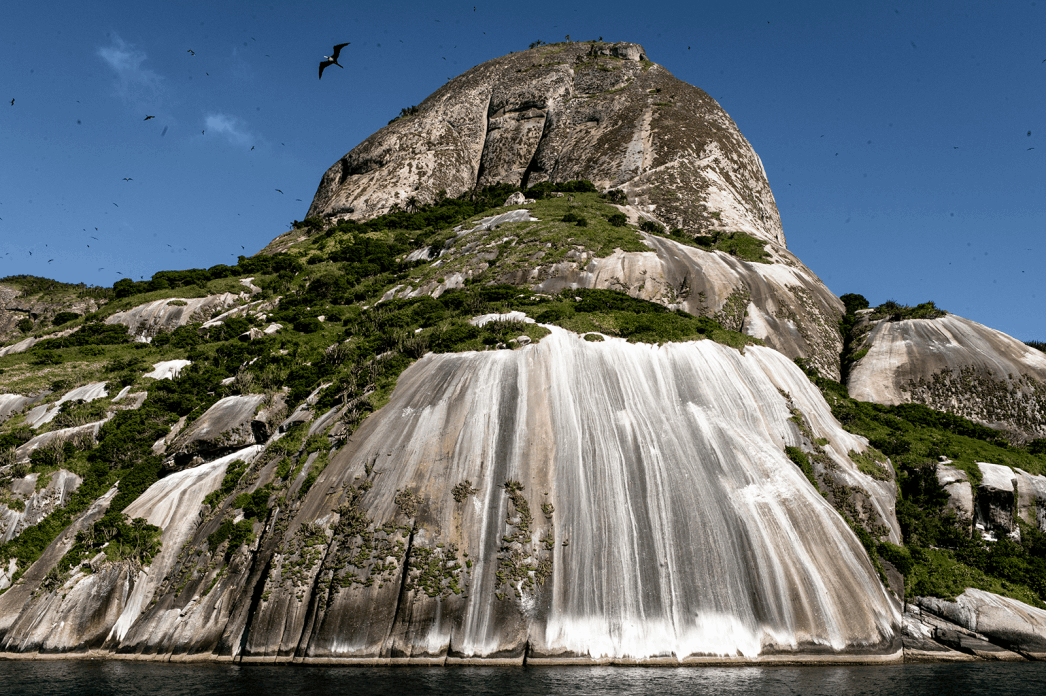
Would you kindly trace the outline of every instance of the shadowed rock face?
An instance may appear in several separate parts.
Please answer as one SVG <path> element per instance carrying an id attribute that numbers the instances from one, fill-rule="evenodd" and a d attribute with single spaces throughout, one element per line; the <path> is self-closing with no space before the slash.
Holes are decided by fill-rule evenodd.
<path id="1" fill-rule="evenodd" d="M 1003 333 L 950 313 L 938 319 L 917 319 L 893 322 L 882 320 L 873 326 L 864 343 L 869 352 L 851 370 L 848 385 L 851 395 L 857 399 L 892 405 L 911 402 L 950 412 L 989 426 L 1009 431 L 1019 440 L 1046 437 L 1046 355 Z"/>
<path id="2" fill-rule="evenodd" d="M 198 463 L 246 446 L 255 444 L 258 439 L 253 423 L 256 415 L 265 398 L 262 394 L 224 397 L 212 406 L 184 432 L 177 436 L 167 451 L 168 461 L 166 467 L 173 469 L 183 468 L 194 461 Z M 264 441 L 266 433 L 259 439 Z"/>
<path id="3" fill-rule="evenodd" d="M 453 197 L 479 186 L 500 183 L 528 186 L 543 181 L 591 180 L 599 189 L 622 188 L 634 205 L 673 228 L 739 230 L 784 246 L 780 217 L 759 158 L 721 107 L 706 93 L 673 77 L 666 69 L 649 61 L 638 44 L 569 43 L 536 48 L 488 61 L 451 80 L 419 105 L 420 114 L 397 120 L 370 137 L 334 164 L 324 175 L 307 215 L 334 215 L 367 220 L 415 198 L 422 203 L 432 202 L 440 190 Z"/>

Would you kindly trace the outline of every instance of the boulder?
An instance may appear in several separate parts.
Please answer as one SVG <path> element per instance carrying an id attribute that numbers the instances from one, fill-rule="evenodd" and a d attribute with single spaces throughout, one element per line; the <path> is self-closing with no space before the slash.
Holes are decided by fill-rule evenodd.
<path id="1" fill-rule="evenodd" d="M 1018 468 L 1014 472 L 1017 482 L 1018 501 L 1017 516 L 1026 522 L 1036 526 L 1042 531 L 1046 532 L 1046 477 L 1039 475 L 1033 475 Z"/>
<path id="2" fill-rule="evenodd" d="M 1015 523 L 1016 511 L 1016 498 L 1015 491 L 1017 479 L 1015 472 L 1010 467 L 978 461 L 977 465 L 982 475 L 982 480 L 977 490 L 974 522 L 976 527 L 982 530 L 989 538 L 1013 534 L 1020 535 Z"/>
<path id="3" fill-rule="evenodd" d="M 949 500 L 945 508 L 953 510 L 961 520 L 972 521 L 974 517 L 973 492 L 966 472 L 943 463 L 939 463 L 936 468 L 936 474 L 938 482 L 949 495 Z"/>
<path id="4" fill-rule="evenodd" d="M 196 465 L 250 445 L 258 444 L 252 424 L 265 396 L 253 394 L 226 397 L 218 401 L 181 433 L 175 439 L 167 449 L 165 468 L 177 470 Z"/>
<path id="5" fill-rule="evenodd" d="M 975 632 L 993 643 L 1036 660 L 1046 659 L 1046 611 L 1031 606 L 1017 600 L 969 587 L 953 602 L 935 598 L 917 598 L 917 604 L 928 611 L 970 631 Z"/>
<path id="6" fill-rule="evenodd" d="M 524 205 L 526 198 L 522 192 L 515 192 L 508 197 L 503 205 L 506 206 Z"/>
<path id="7" fill-rule="evenodd" d="M 142 376 L 158 380 L 178 378 L 181 370 L 193 363 L 191 361 L 182 359 L 174 359 L 176 360 L 164 361 L 153 364 L 154 369 Z"/>

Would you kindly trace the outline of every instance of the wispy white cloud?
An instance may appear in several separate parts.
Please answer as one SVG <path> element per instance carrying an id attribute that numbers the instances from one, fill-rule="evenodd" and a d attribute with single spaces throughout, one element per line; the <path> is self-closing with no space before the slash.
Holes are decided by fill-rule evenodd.
<path id="1" fill-rule="evenodd" d="M 148 57 L 145 53 L 133 46 L 126 44 L 114 31 L 111 35 L 111 45 L 97 49 L 97 53 L 116 74 L 115 86 L 117 95 L 136 108 L 156 111 L 161 108 L 164 97 L 164 89 L 163 78 L 154 71 L 141 67 Z"/>
<path id="2" fill-rule="evenodd" d="M 246 124 L 239 118 L 225 114 L 207 114 L 204 121 L 207 134 L 220 135 L 226 138 L 232 145 L 244 145 L 251 141 L 251 136 L 247 129 Z"/>

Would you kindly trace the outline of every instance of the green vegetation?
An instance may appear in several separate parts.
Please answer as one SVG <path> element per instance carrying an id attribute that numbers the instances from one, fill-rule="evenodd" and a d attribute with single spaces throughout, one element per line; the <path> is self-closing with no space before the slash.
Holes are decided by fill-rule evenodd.
<path id="1" fill-rule="evenodd" d="M 452 495 L 456 503 L 460 503 L 464 502 L 469 497 L 477 493 L 478 489 L 474 488 L 471 481 L 467 479 L 453 487 Z"/>
<path id="2" fill-rule="evenodd" d="M 933 319 L 946 316 L 947 312 L 936 307 L 933 301 L 927 302 L 913 306 L 900 305 L 892 300 L 888 300 L 874 309 L 869 316 L 871 320 L 885 319 L 889 321 L 899 321 L 913 319 Z"/>
<path id="3" fill-rule="evenodd" d="M 19 288 L 22 297 L 29 297 L 38 296 L 49 301 L 60 301 L 64 299 L 70 299 L 93 298 L 105 301 L 111 298 L 113 293 L 112 289 L 82 284 L 70 284 L 46 278 L 29 275 L 14 275 L 0 278 L 0 284 Z"/>
<path id="4" fill-rule="evenodd" d="M 679 243 L 707 251 L 719 250 L 748 262 L 767 263 L 771 262 L 771 257 L 765 249 L 766 242 L 740 231 L 731 232 L 711 231 L 705 234 L 692 234 L 682 229 L 675 229 L 668 231 L 660 224 L 650 221 L 644 221 L 640 226 L 641 230 L 671 239 Z"/>
<path id="5" fill-rule="evenodd" d="M 975 487 L 982 477 L 975 462 L 990 462 L 1019 468 L 1034 474 L 1046 474 L 1046 447 L 1035 441 L 1024 447 L 1011 446 L 1001 432 L 954 415 L 916 404 L 885 406 L 851 399 L 844 385 L 821 377 L 803 361 L 798 361 L 821 391 L 836 417 L 848 431 L 867 437 L 872 447 L 854 460 L 863 471 L 889 456 L 895 469 L 898 488 L 896 511 L 905 547 L 872 541 L 870 549 L 896 566 L 906 576 L 906 594 L 953 598 L 969 586 L 1009 596 L 1039 607 L 1046 607 L 1046 535 L 1019 519 L 1021 542 L 1004 538 L 993 543 L 982 539 L 980 533 L 945 507 L 949 497 L 936 478 L 936 467 L 941 456 L 952 460 L 951 465 L 964 470 Z"/>

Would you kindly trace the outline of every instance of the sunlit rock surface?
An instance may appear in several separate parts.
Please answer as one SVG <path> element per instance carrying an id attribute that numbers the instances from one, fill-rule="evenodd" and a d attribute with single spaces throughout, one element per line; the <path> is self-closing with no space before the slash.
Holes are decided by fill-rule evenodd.
<path id="1" fill-rule="evenodd" d="M 1046 659 L 1046 611 L 1028 605 L 1017 600 L 969 587 L 953 602 L 936 598 L 918 598 L 918 603 L 921 608 L 968 630 L 977 632 L 993 642 L 1032 659 Z"/>
<path id="2" fill-rule="evenodd" d="M 723 252 L 702 250 L 654 235 L 643 235 L 652 252 L 616 252 L 609 257 L 557 264 L 549 269 L 537 268 L 527 276 L 501 280 L 531 281 L 539 291 L 554 292 L 569 287 L 600 288 L 624 291 L 635 297 L 660 303 L 699 316 L 711 316 L 726 328 L 743 332 L 761 339 L 790 358 L 807 357 L 822 374 L 836 379 L 839 375 L 838 355 L 843 347 L 836 325 L 843 312 L 842 304 L 813 273 L 782 247 L 777 250 L 778 263 L 769 264 L 744 261 Z"/>
<path id="3" fill-rule="evenodd" d="M 211 458 L 245 446 L 255 444 L 258 439 L 252 424 L 258 411 L 266 398 L 262 395 L 241 395 L 223 398 L 213 405 L 174 440 L 167 450 L 169 468 L 181 468 L 200 458 Z"/>
<path id="4" fill-rule="evenodd" d="M 0 624 L 0 650 L 23 653 L 43 653 L 108 649 L 115 649 L 152 599 L 157 587 L 166 577 L 186 541 L 201 522 L 200 509 L 206 496 L 220 485 L 227 465 L 238 459 L 250 461 L 261 448 L 254 446 L 201 466 L 173 474 L 157 482 L 124 511 L 131 518 L 142 518 L 161 529 L 162 549 L 144 570 L 131 561 L 106 559 L 103 553 L 89 562 L 90 567 L 75 570 L 58 589 L 49 591 L 40 587 L 42 579 L 32 574 L 48 555 L 34 565 L 18 585 L 0 598 L 0 610 L 11 612 L 7 626 Z M 32 592 L 33 600 L 14 612 L 7 599 Z M 90 510 L 85 516 L 89 522 L 105 510 L 96 504 L 94 514 Z"/>
<path id="5" fill-rule="evenodd" d="M 244 656 L 265 659 L 294 654 L 317 659 L 403 657 L 515 658 L 583 660 L 755 656 L 772 652 L 893 652 L 898 615 L 849 529 L 783 453 L 783 446 L 800 442 L 781 388 L 814 420 L 817 435 L 850 443 L 804 375 L 778 352 L 750 347 L 745 355 L 711 342 L 653 347 L 614 340 L 592 345 L 559 329 L 536 346 L 513 352 L 428 356 L 401 376 L 392 402 L 365 423 L 318 478 L 271 566 L 265 593 L 244 645 Z M 376 571 L 373 561 L 353 569 L 332 566 L 359 553 L 360 540 L 338 534 L 350 489 L 370 477 L 376 485 L 362 497 L 363 512 L 375 523 L 417 524 L 412 533 L 393 532 L 388 547 L 399 540 L 416 555 L 438 554 L 465 567 L 450 572 L 466 591 L 439 599 L 418 588 L 400 597 L 400 584 Z M 324 560 L 296 570 L 305 588 L 285 576 L 302 558 L 294 539 L 315 534 L 332 535 Z M 519 540 L 522 513 L 504 486 L 518 480 L 534 521 Z M 397 507 L 397 491 L 413 491 L 423 501 L 411 520 Z M 328 592 L 310 598 L 312 577 L 334 573 Z M 468 480 L 476 494 L 456 503 L 451 488 Z M 548 569 L 544 584 L 525 587 L 527 572 Z M 403 550 L 391 556 L 402 566 Z"/>
<path id="6" fill-rule="evenodd" d="M 23 532 L 26 528 L 38 523 L 54 510 L 65 505 L 69 498 L 79 486 L 83 479 L 66 469 L 61 469 L 47 476 L 47 483 L 38 488 L 38 482 L 41 477 L 39 473 L 31 473 L 24 477 L 12 480 L 9 485 L 11 497 L 21 503 L 21 510 L 11 508 L 6 504 L 0 503 L 0 543 L 7 542 Z"/>
<path id="7" fill-rule="evenodd" d="M 221 312 L 238 303 L 241 297 L 230 292 L 201 298 L 170 298 L 158 300 L 140 305 L 125 311 L 115 313 L 105 319 L 105 324 L 122 324 L 128 327 L 130 334 L 140 340 L 149 340 L 160 332 L 169 331 L 192 322 L 206 322 L 217 312 Z"/>
<path id="8" fill-rule="evenodd" d="M 675 79 L 664 67 L 647 61 L 643 48 L 637 44 L 573 43 L 539 47 L 487 61 L 450 81 L 418 105 L 418 114 L 392 122 L 346 154 L 325 173 L 307 215 L 332 214 L 359 220 L 374 217 L 415 198 L 422 203 L 432 202 L 441 190 L 454 197 L 477 186 L 500 183 L 528 186 L 543 181 L 591 180 L 601 189 L 617 187 L 627 192 L 630 201 L 671 227 L 736 229 L 784 246 L 780 218 L 760 160 L 724 110 L 702 90 Z"/>
<path id="9" fill-rule="evenodd" d="M 201 501 L 222 479 L 219 465 L 207 463 L 160 480 L 126 511 L 164 527 L 164 550 L 143 575 L 118 563 L 68 580 L 61 593 L 41 594 L 21 608 L 16 626 L 2 635 L 5 650 L 98 649 L 149 659 L 445 661 L 463 660 L 640 661 L 897 659 L 900 614 L 847 526 L 782 451 L 804 441 L 791 409 L 797 409 L 840 469 L 880 494 L 842 453 L 865 448 L 864 442 L 841 429 L 818 392 L 791 360 L 770 349 L 749 346 L 744 353 L 708 341 L 655 347 L 613 339 L 593 344 L 558 328 L 551 336 L 520 350 L 426 356 L 401 376 L 390 403 L 367 420 L 325 467 L 300 505 L 253 526 L 260 539 L 230 554 L 226 571 L 206 556 L 178 555 L 216 530 L 222 515 L 200 517 Z M 270 480 L 276 459 L 262 457 L 251 490 Z M 38 627 L 65 622 L 58 636 Z M 89 594 L 96 611 L 86 618 Z"/>
<path id="10" fill-rule="evenodd" d="M 107 382 L 99 382 L 84 385 L 71 390 L 66 393 L 52 404 L 43 404 L 34 408 L 26 414 L 25 423 L 35 428 L 51 422 L 61 409 L 62 405 L 68 402 L 80 400 L 88 402 L 108 396 Z"/>
<path id="11" fill-rule="evenodd" d="M 968 475 L 960 469 L 941 463 L 936 466 L 936 475 L 938 482 L 949 496 L 946 508 L 954 511 L 957 517 L 968 522 L 974 518 L 973 492 Z"/>
<path id="12" fill-rule="evenodd" d="M 863 346 L 869 351 L 851 370 L 848 385 L 851 396 L 857 399 L 891 405 L 913 402 L 956 414 L 986 425 L 1011 431 L 1021 439 L 1046 437 L 1046 355 L 1003 333 L 949 313 L 938 319 L 917 319 L 894 322 L 883 320 L 873 326 Z"/>
<path id="13" fill-rule="evenodd" d="M 153 364 L 153 370 L 144 374 L 143 377 L 147 377 L 159 380 L 166 379 L 173 379 L 178 377 L 182 369 L 192 364 L 191 361 L 182 359 L 175 359 L 177 360 L 163 361 Z"/>

